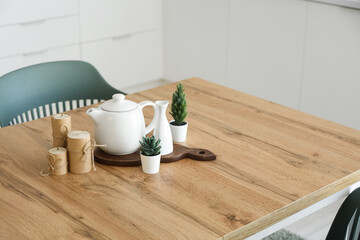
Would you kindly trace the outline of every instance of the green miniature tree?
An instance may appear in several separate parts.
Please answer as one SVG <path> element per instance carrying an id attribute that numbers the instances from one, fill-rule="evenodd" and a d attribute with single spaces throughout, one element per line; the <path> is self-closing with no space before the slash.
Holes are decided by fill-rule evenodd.
<path id="1" fill-rule="evenodd" d="M 159 146 L 161 140 L 160 139 L 156 141 L 155 137 L 153 136 L 150 138 L 146 136 L 141 139 L 143 140 L 138 142 L 142 145 L 141 146 L 140 150 L 142 155 L 149 156 L 155 156 L 159 154 L 160 152 L 161 146 Z"/>
<path id="2" fill-rule="evenodd" d="M 173 94 L 172 99 L 171 111 L 170 113 L 174 119 L 174 121 L 173 125 L 178 125 L 178 126 L 187 124 L 184 121 L 187 115 L 187 106 L 186 97 L 184 93 L 184 88 L 182 84 L 183 83 L 179 83 L 176 90 Z"/>

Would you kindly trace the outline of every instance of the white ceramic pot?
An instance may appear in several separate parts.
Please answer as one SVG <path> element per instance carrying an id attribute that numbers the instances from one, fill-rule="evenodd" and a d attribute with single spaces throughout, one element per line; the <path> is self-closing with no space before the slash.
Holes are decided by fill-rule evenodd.
<path id="1" fill-rule="evenodd" d="M 172 135 L 173 142 L 185 142 L 186 140 L 187 135 L 188 123 L 189 122 L 185 121 L 187 123 L 184 125 L 179 126 L 171 124 L 172 122 L 176 122 L 173 120 L 169 123 Z"/>
<path id="2" fill-rule="evenodd" d="M 141 159 L 142 169 L 144 173 L 149 174 L 155 174 L 159 172 L 161 158 L 161 154 L 159 153 L 158 155 L 154 156 L 148 156 L 142 155 L 140 152 Z"/>
<path id="3" fill-rule="evenodd" d="M 114 94 L 113 99 L 105 102 L 97 108 L 90 108 L 86 113 L 93 121 L 95 125 L 95 140 L 97 144 L 106 145 L 106 147 L 100 147 L 107 153 L 113 155 L 126 155 L 137 151 L 140 147 L 139 141 L 154 128 L 157 113 L 155 111 L 155 103 L 148 101 L 144 101 L 138 104 L 132 101 L 125 99 L 125 95 L 121 94 Z M 155 115 L 151 123 L 146 128 L 142 110 L 145 106 L 152 106 L 154 109 Z"/>

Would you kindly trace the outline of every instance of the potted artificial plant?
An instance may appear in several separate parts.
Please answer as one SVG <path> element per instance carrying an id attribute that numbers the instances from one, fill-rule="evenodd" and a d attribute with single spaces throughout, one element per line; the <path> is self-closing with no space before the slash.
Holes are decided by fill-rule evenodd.
<path id="1" fill-rule="evenodd" d="M 142 141 L 139 141 L 141 145 L 140 152 L 142 168 L 143 172 L 149 174 L 154 174 L 159 172 L 161 156 L 160 153 L 161 146 L 159 145 L 160 143 L 160 139 L 156 141 L 155 137 L 153 136 L 150 138 L 146 136 L 142 138 Z"/>
<path id="2" fill-rule="evenodd" d="M 186 140 L 187 133 L 188 123 L 185 119 L 187 115 L 187 105 L 186 98 L 184 92 L 184 88 L 182 84 L 183 83 L 179 83 L 176 90 L 173 94 L 172 99 L 171 111 L 170 113 L 174 119 L 174 120 L 170 121 L 170 125 L 172 136 L 174 142 L 185 142 Z"/>

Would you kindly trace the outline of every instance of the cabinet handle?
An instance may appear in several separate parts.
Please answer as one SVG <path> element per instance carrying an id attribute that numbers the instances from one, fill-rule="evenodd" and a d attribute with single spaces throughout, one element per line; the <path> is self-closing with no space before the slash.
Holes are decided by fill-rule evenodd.
<path id="1" fill-rule="evenodd" d="M 114 40 L 120 40 L 118 39 L 128 38 L 132 36 L 133 34 L 134 33 L 130 33 L 128 34 L 121 35 L 117 36 L 111 38 Z"/>
<path id="2" fill-rule="evenodd" d="M 40 19 L 42 20 L 37 20 L 26 22 L 21 23 L 20 25 L 23 26 L 31 25 L 45 23 L 46 21 L 46 19 Z"/>
<path id="3" fill-rule="evenodd" d="M 23 56 L 27 57 L 25 56 L 30 56 L 40 54 L 46 53 L 48 51 L 46 50 L 38 50 L 40 51 L 36 51 L 25 53 L 23 53 Z"/>

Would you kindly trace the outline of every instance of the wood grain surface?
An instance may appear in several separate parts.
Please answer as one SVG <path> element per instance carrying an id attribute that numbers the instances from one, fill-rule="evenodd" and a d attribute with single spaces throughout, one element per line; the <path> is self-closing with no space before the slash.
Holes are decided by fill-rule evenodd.
<path id="1" fill-rule="evenodd" d="M 206 149 L 196 148 L 191 148 L 177 144 L 173 144 L 173 152 L 169 154 L 161 156 L 161 163 L 168 163 L 178 161 L 182 159 L 187 158 L 200 161 L 211 161 L 216 159 L 216 155 L 210 151 Z M 94 157 L 96 162 L 107 165 L 116 166 L 136 166 L 141 165 L 140 150 L 131 154 L 123 155 L 111 155 L 106 153 L 99 148 L 97 148 L 94 153 Z"/>
<path id="2" fill-rule="evenodd" d="M 0 129 L 0 239 L 219 239 L 243 239 L 292 214 L 360 180 L 360 132 L 304 113 L 199 79 L 194 78 L 182 81 L 185 87 L 188 101 L 189 123 L 187 146 L 209 149 L 218 155 L 216 161 L 202 162 L 186 159 L 169 164 L 161 164 L 160 173 L 152 176 L 143 173 L 140 166 L 132 167 L 116 167 L 97 164 L 97 171 L 82 175 L 70 174 L 62 176 L 41 177 L 38 172 L 47 165 L 46 154 L 52 143 L 50 117 Z M 137 103 L 144 100 L 171 99 L 176 83 L 126 96 Z M 93 132 L 93 124 L 85 113 L 87 107 L 71 111 L 73 129 Z M 151 108 L 145 108 L 145 121 L 149 122 L 153 114 Z"/>

